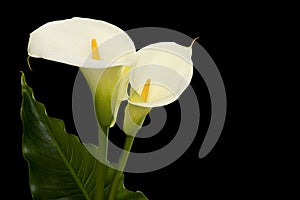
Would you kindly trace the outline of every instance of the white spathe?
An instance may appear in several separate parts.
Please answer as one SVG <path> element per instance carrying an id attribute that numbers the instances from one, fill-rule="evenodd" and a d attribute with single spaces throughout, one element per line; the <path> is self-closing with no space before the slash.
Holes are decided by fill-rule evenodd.
<path id="1" fill-rule="evenodd" d="M 28 46 L 28 53 L 30 57 L 40 58 L 72 65 L 78 67 L 86 79 L 91 91 L 97 112 L 101 112 L 101 116 L 98 116 L 99 124 L 106 127 L 113 125 L 115 116 L 119 107 L 120 101 L 124 99 L 124 87 L 127 87 L 127 82 L 124 81 L 119 83 L 118 79 L 123 78 L 123 72 L 127 65 L 131 66 L 136 52 L 134 44 L 126 32 L 113 25 L 103 21 L 86 18 L 73 17 L 74 18 L 50 22 L 43 25 L 30 34 Z"/>
<path id="2" fill-rule="evenodd" d="M 74 17 L 74 18 L 50 22 L 43 25 L 31 33 L 30 36 L 28 46 L 28 53 L 30 57 L 40 58 L 63 63 L 79 67 L 87 80 L 93 96 L 94 96 L 99 81 L 105 69 L 109 67 L 131 65 L 133 61 L 136 52 L 134 44 L 130 37 L 121 29 L 116 26 L 104 21 L 86 18 Z M 93 48 L 91 44 L 92 40 L 96 40 L 100 59 L 94 59 L 92 55 Z"/>
<path id="3" fill-rule="evenodd" d="M 130 65 L 135 52 L 135 48 L 134 44 L 128 35 L 118 27 L 104 21 L 85 18 L 73 17 L 75 18 L 50 22 L 43 25 L 31 33 L 30 36 L 28 46 L 28 53 L 31 57 L 42 58 L 67 64 L 87 68 L 103 68 L 121 65 Z M 91 57 L 92 53 L 91 44 L 91 39 L 96 39 L 101 60 L 96 60 Z"/>
<path id="4" fill-rule="evenodd" d="M 150 88 L 146 102 L 137 102 L 129 99 L 129 103 L 144 107 L 157 107 L 169 104 L 177 100 L 190 83 L 193 73 L 193 64 L 191 59 L 192 53 L 192 47 L 185 47 L 173 42 L 161 42 L 146 46 L 138 51 L 136 58 L 129 75 L 129 80 L 131 85 L 138 94 L 140 94 L 147 79 L 151 80 Z"/>

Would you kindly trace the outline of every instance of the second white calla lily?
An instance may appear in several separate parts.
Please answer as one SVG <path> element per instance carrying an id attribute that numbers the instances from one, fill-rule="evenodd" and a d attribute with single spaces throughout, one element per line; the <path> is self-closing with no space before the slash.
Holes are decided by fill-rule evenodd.
<path id="1" fill-rule="evenodd" d="M 179 97 L 189 85 L 193 74 L 193 64 L 191 59 L 192 53 L 192 43 L 188 48 L 172 42 L 160 42 L 145 47 L 139 50 L 137 53 L 136 59 L 129 74 L 129 79 L 131 86 L 131 90 L 127 107 L 126 107 L 123 126 L 124 132 L 128 135 L 134 136 L 141 127 L 146 116 L 150 111 L 154 107 L 164 106 L 177 100 Z"/>
<path id="2" fill-rule="evenodd" d="M 133 100 L 129 99 L 129 103 L 144 107 L 157 107 L 169 104 L 178 99 L 180 96 L 190 83 L 193 73 L 193 64 L 191 59 L 192 53 L 192 48 L 182 46 L 173 42 L 161 42 L 159 43 L 152 44 L 141 49 L 137 53 L 137 55 L 131 71 L 129 75 L 129 79 L 131 86 L 137 93 L 141 94 L 146 82 L 148 81 L 150 85 L 146 101 L 141 102 L 137 102 Z"/>

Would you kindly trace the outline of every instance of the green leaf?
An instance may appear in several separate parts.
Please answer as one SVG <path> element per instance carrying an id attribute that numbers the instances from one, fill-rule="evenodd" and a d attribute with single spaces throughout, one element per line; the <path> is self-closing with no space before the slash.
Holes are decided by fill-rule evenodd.
<path id="1" fill-rule="evenodd" d="M 21 77 L 22 93 L 21 117 L 23 124 L 23 155 L 28 164 L 29 172 L 29 183 L 33 199 L 47 199 L 56 200 L 54 199 L 77 200 L 83 199 L 87 200 L 94 199 L 95 194 L 95 184 L 96 178 L 103 178 L 95 176 L 95 170 L 98 161 L 91 155 L 75 135 L 69 134 L 66 132 L 63 121 L 48 116 L 44 105 L 35 100 L 32 89 L 27 84 L 23 73 Z M 125 189 L 122 176 L 118 191 L 117 200 L 148 200 L 141 192 L 132 192 Z M 108 168 L 106 176 L 104 196 L 109 189 L 114 169 Z"/>

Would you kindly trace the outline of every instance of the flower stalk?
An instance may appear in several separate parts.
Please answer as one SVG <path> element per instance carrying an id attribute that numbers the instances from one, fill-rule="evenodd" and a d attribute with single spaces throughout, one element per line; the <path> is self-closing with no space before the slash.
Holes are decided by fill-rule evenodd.
<path id="1" fill-rule="evenodd" d="M 99 128 L 98 141 L 98 147 L 100 150 L 101 155 L 100 155 L 103 159 L 101 163 L 100 161 L 97 162 L 96 169 L 96 175 L 95 194 L 95 200 L 104 200 L 104 191 L 105 185 L 106 173 L 107 167 L 105 163 L 102 162 L 106 162 L 107 162 L 107 148 L 108 140 L 109 128 L 104 128 L 103 130 L 100 126 Z"/>
<path id="2" fill-rule="evenodd" d="M 119 159 L 118 166 L 118 170 L 115 171 L 111 185 L 110 191 L 109 193 L 108 200 L 115 200 L 117 194 L 117 190 L 119 185 L 120 179 L 124 170 L 126 164 L 132 147 L 135 136 L 126 135 L 126 137 L 123 149 L 124 149 Z"/>

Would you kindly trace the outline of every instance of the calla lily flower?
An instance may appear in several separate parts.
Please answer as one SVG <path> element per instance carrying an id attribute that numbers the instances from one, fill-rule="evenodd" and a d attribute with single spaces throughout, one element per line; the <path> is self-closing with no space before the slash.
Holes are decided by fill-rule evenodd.
<path id="1" fill-rule="evenodd" d="M 128 103 L 125 110 L 123 126 L 123 130 L 126 135 L 124 146 L 124 150 L 121 155 L 118 164 L 119 170 L 114 173 L 113 179 L 109 193 L 109 199 L 115 199 L 119 182 L 121 176 L 120 171 L 123 171 L 129 155 L 129 153 L 136 135 L 143 123 L 145 118 L 152 108 L 166 105 L 176 101 L 190 83 L 193 72 L 193 64 L 191 58 L 193 41 L 190 47 L 184 47 L 175 43 L 165 42 L 152 44 L 141 49 L 137 53 L 136 59 L 129 74 L 129 80 L 131 85 Z"/>
<path id="2" fill-rule="evenodd" d="M 178 99 L 182 92 L 186 89 L 190 82 L 193 74 L 193 64 L 191 59 L 192 53 L 192 48 L 182 46 L 173 42 L 161 42 L 159 43 L 152 44 L 141 49 L 137 53 L 137 55 L 131 71 L 129 77 L 130 84 L 137 93 L 141 94 L 145 84 L 150 86 L 149 87 L 146 101 L 139 102 L 129 99 L 129 103 L 144 107 L 157 107 L 169 104 Z"/>
<path id="3" fill-rule="evenodd" d="M 28 47 L 28 54 L 32 57 L 42 58 L 85 68 L 105 68 L 111 66 L 127 65 L 131 64 L 130 60 L 127 56 L 135 52 L 135 47 L 132 41 L 124 31 L 113 25 L 103 21 L 86 18 L 73 17 L 75 18 L 50 22 L 43 25 L 31 33 L 30 35 Z"/>
<path id="4" fill-rule="evenodd" d="M 140 128 L 147 114 L 150 112 L 151 108 L 167 105 L 177 100 L 190 83 L 193 73 L 193 63 L 191 59 L 192 53 L 192 45 L 195 39 L 189 47 L 182 46 L 173 42 L 163 42 L 152 44 L 141 49 L 137 53 L 136 59 L 129 74 L 129 79 L 131 87 L 131 92 L 125 112 L 123 127 L 125 133 L 134 136 Z"/>
<path id="5" fill-rule="evenodd" d="M 121 90 L 117 91 L 117 95 L 113 95 L 112 92 L 118 82 L 118 88 L 122 88 L 126 87 L 127 81 L 122 81 L 126 86 L 121 86 L 118 80 L 124 75 L 128 68 L 132 63 L 135 52 L 135 47 L 132 41 L 124 31 L 113 25 L 103 21 L 85 18 L 74 17 L 74 18 L 50 22 L 40 27 L 31 33 L 29 38 L 28 51 L 29 56 L 38 58 L 42 58 L 67 64 L 79 67 L 86 79 L 91 90 L 95 103 L 98 120 L 102 128 L 106 128 L 111 127 L 114 123 L 115 116 L 114 115 L 117 111 L 121 100 L 124 99 L 124 92 Z"/>

